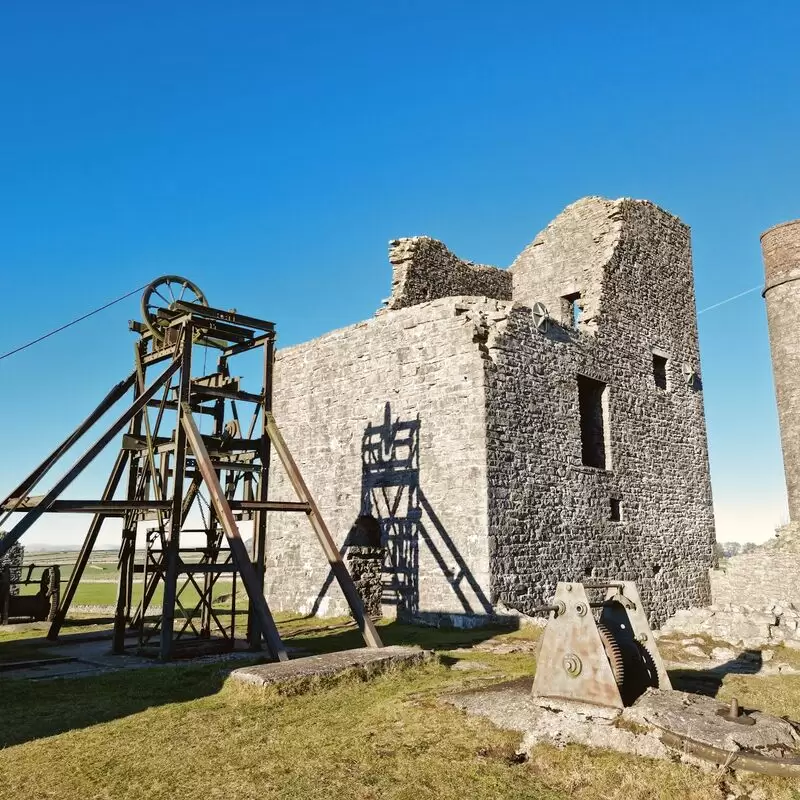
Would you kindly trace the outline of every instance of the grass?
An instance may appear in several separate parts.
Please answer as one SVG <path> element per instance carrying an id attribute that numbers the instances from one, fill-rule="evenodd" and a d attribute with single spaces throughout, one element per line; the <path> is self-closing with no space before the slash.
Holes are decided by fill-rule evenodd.
<path id="1" fill-rule="evenodd" d="M 380 629 L 386 643 L 414 643 L 436 649 L 441 661 L 418 668 L 401 669 L 364 682 L 352 676 L 326 683 L 307 694 L 289 695 L 230 682 L 224 664 L 156 668 L 75 680 L 32 683 L 2 683 L 4 719 L 0 734 L 0 798 L 148 798 L 152 800 L 182 796 L 308 800 L 346 797 L 355 800 L 420 800 L 424 798 L 495 800 L 598 800 L 723 800 L 730 791 L 725 778 L 684 766 L 573 746 L 560 750 L 539 745 L 524 764 L 515 755 L 520 737 L 442 703 L 439 694 L 483 681 L 498 681 L 533 674 L 532 647 L 502 655 L 476 647 L 485 640 L 524 644 L 539 634 L 535 629 L 509 634 L 496 630 L 436 630 L 385 623 Z M 278 623 L 287 642 L 314 653 L 360 645 L 360 635 L 347 620 L 311 620 L 282 614 Z M 800 710 L 800 681 L 748 677 L 725 679 L 723 692 L 736 691 L 737 696 Z M 741 781 L 751 797 L 796 800 L 788 783 L 754 778 Z M 449 667 L 464 658 L 485 663 L 490 669 L 477 672 L 459 672 Z"/>

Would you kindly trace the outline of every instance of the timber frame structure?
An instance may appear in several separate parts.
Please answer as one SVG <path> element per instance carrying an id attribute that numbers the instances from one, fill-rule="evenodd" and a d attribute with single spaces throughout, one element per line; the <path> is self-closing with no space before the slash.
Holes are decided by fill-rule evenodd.
<path id="1" fill-rule="evenodd" d="M 270 322 L 210 307 L 196 286 L 180 276 L 163 276 L 148 286 L 142 300 L 144 323 L 130 322 L 130 329 L 140 336 L 135 345 L 135 370 L 109 392 L 97 407 L 0 505 L 0 525 L 14 513 L 21 516 L 0 542 L 0 557 L 46 512 L 88 513 L 93 515 L 82 547 L 47 636 L 57 640 L 104 521 L 115 517 L 122 520 L 117 597 L 113 626 L 113 652 L 122 654 L 134 642 L 139 652 L 157 654 L 163 660 L 199 651 L 185 643 L 234 648 L 237 617 L 246 616 L 246 637 L 252 649 L 265 649 L 275 661 L 288 658 L 264 595 L 265 545 L 268 512 L 306 514 L 368 647 L 383 645 L 331 536 L 272 415 L 272 376 L 276 327 Z M 122 432 L 122 445 L 99 500 L 67 500 L 58 498 L 111 441 Z M 46 494 L 37 496 L 31 493 L 59 459 L 115 405 L 131 391 L 133 400 Z M 246 393 L 229 369 L 232 358 L 261 348 L 263 356 L 263 382 L 259 393 Z M 273 450 L 298 498 L 293 502 L 269 500 L 269 467 Z M 202 346 L 219 351 L 215 372 L 192 378 L 193 351 Z M 214 586 L 223 575 L 232 580 L 230 607 L 215 605 Z M 236 523 L 252 520 L 253 546 L 249 554 Z M 242 581 L 250 604 L 248 610 L 236 610 L 236 580 Z M 182 547 L 181 534 L 205 534 L 204 546 Z M 202 527 L 186 527 L 192 508 L 200 512 Z M 211 419 L 211 434 L 202 434 L 196 418 Z M 140 575 L 141 597 L 134 603 L 134 579 Z M 164 589 L 159 610 L 152 614 L 158 587 Z M 182 299 L 188 290 L 196 302 Z M 253 409 L 240 418 L 240 407 Z M 136 550 L 143 533 L 143 548 Z"/>

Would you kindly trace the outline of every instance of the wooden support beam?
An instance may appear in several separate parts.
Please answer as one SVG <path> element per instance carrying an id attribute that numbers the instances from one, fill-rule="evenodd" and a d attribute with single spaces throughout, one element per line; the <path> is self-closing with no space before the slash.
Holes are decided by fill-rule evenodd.
<path id="1" fill-rule="evenodd" d="M 182 524 L 181 510 L 183 506 L 186 451 L 186 436 L 180 421 L 188 407 L 191 378 L 192 343 L 194 330 L 191 323 L 187 322 L 180 331 L 181 342 L 180 353 L 176 361 L 181 370 L 178 391 L 178 399 L 181 404 L 178 410 L 179 424 L 175 431 L 174 472 L 170 518 L 166 536 L 164 560 L 162 615 L 159 656 L 165 662 L 171 658 L 179 561 L 180 531 Z"/>
<path id="2" fill-rule="evenodd" d="M 261 629 L 264 633 L 270 654 L 278 660 L 284 661 L 289 659 L 264 596 L 258 589 L 258 578 L 243 541 L 239 533 L 233 514 L 207 452 L 196 424 L 193 419 L 188 403 L 184 403 L 181 416 L 181 422 L 196 459 L 198 468 L 209 491 L 211 503 L 225 532 L 234 562 L 241 576 L 250 601 L 250 606 L 255 609 Z"/>
<path id="3" fill-rule="evenodd" d="M 0 541 L 0 559 L 39 518 L 59 496 L 83 471 L 135 415 L 139 413 L 176 371 L 180 365 L 180 361 L 174 361 L 165 371 L 120 417 L 116 419 L 106 431 L 55 485 L 36 508 L 28 512 Z"/>
<path id="4" fill-rule="evenodd" d="M 68 583 L 58 609 L 52 621 L 47 636 L 48 640 L 56 640 L 63 625 L 77 589 L 102 526 L 108 515 L 101 513 L 97 513 L 91 522 L 77 560 L 70 575 Z M 128 456 L 126 452 L 120 451 L 115 462 L 103 493 L 103 501 L 110 500 L 116 491 L 126 467 Z"/>
<path id="5" fill-rule="evenodd" d="M 0 518 L 0 526 L 16 508 L 11 501 L 15 499 L 25 498 L 39 481 L 64 454 L 130 389 L 134 382 L 135 372 L 114 386 L 91 414 L 35 469 L 18 485 L 2 503 L 3 510 L 8 512 L 6 517 Z"/>

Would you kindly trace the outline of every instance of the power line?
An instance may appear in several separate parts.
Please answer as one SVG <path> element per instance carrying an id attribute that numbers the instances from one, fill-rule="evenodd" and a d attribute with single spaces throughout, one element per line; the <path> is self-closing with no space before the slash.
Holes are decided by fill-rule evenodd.
<path id="1" fill-rule="evenodd" d="M 739 298 L 763 288 L 762 283 L 756 286 L 725 299 L 705 308 L 698 311 L 698 315 L 728 303 Z"/>
<path id="2" fill-rule="evenodd" d="M 145 284 L 83 315 L 31 341 L 1 355 L 0 360 L 7 358 L 28 348 L 106 309 L 139 292 L 143 291 L 149 284 Z"/>
<path id="3" fill-rule="evenodd" d="M 0 355 L 0 360 L 5 359 L 30 347 L 58 333 L 63 331 L 88 318 L 112 306 L 145 289 L 150 284 L 145 284 L 71 321 L 18 347 Z M 762 285 L 760 284 L 749 289 L 718 302 L 698 311 L 698 315 L 714 309 L 761 289 Z"/>

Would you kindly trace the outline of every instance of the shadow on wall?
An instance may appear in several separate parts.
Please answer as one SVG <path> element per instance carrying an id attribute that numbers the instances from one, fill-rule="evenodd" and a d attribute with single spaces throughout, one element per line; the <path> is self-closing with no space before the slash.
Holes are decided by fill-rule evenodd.
<path id="1" fill-rule="evenodd" d="M 425 548 L 433 558 L 460 606 L 459 614 L 492 614 L 491 604 L 428 501 L 420 484 L 419 449 L 421 424 L 419 416 L 410 420 L 392 420 L 390 403 L 386 402 L 382 423 L 366 425 L 362 439 L 362 474 L 360 512 L 340 551 L 346 557 L 369 614 L 380 613 L 380 606 L 395 605 L 399 618 L 412 618 L 420 614 L 419 573 L 420 547 Z M 329 572 L 310 614 L 316 614 L 334 579 Z M 457 565 L 455 570 L 448 567 L 448 562 Z M 477 602 L 471 601 L 468 594 L 474 595 Z M 372 570 L 366 563 L 372 558 Z M 444 611 L 440 609 L 424 609 L 428 611 Z"/>

